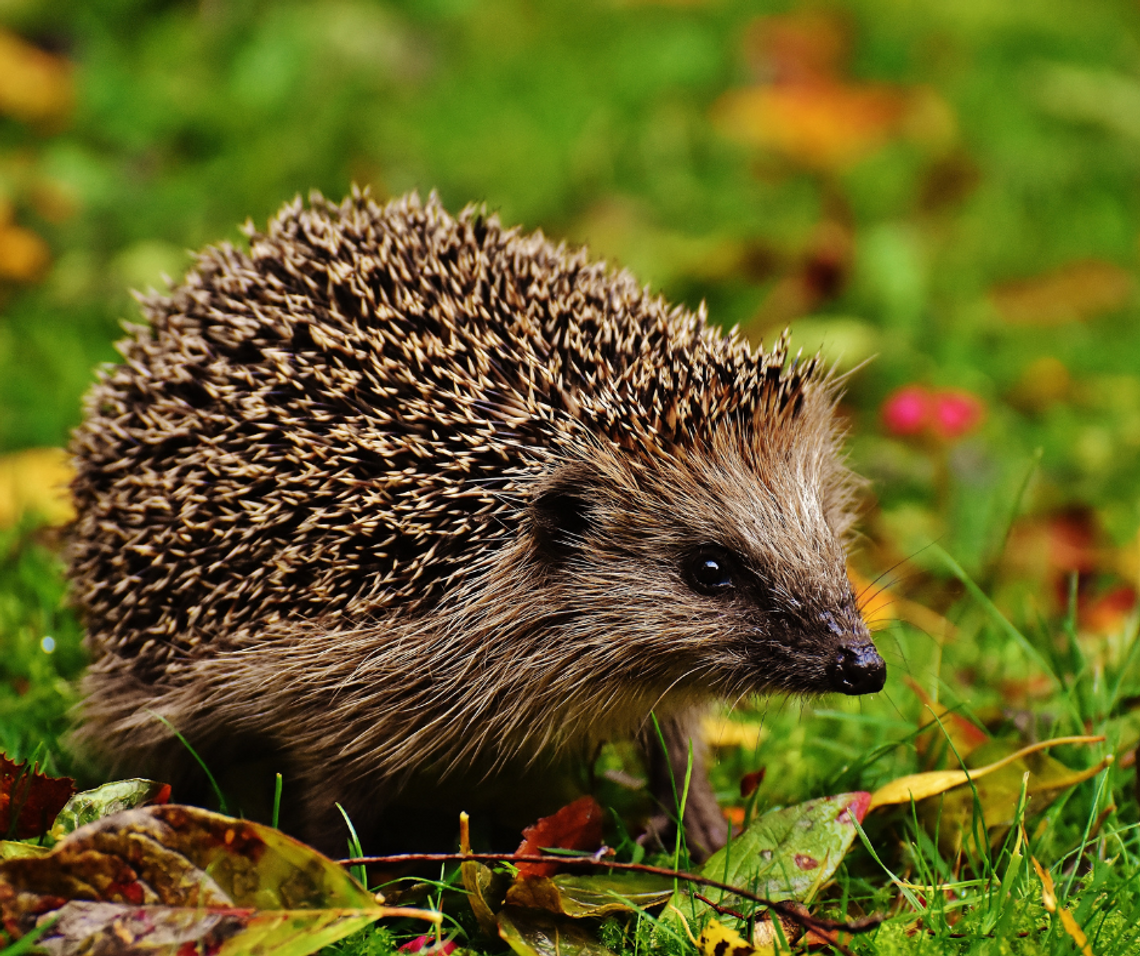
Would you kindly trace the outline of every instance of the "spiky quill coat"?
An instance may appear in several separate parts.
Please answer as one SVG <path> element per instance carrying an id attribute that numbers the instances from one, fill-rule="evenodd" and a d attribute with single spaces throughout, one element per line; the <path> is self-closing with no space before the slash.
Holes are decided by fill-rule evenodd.
<path id="1" fill-rule="evenodd" d="M 850 522 L 851 481 L 838 452 L 834 384 L 813 361 L 789 361 L 784 346 L 761 353 L 573 250 L 501 225 L 474 208 L 453 219 L 438 204 L 411 196 L 383 207 L 356 192 L 339 206 L 321 199 L 287 205 L 263 234 L 248 226 L 249 252 L 224 244 L 207 249 L 173 293 L 142 300 L 147 324 L 130 329 L 121 364 L 103 372 L 72 444 L 77 470 L 69 568 L 94 659 L 86 684 L 84 740 L 125 765 L 184 763 L 158 713 L 216 760 L 235 759 L 234 739 L 261 739 L 284 754 L 312 809 L 301 830 L 320 831 L 337 799 L 368 819 L 415 781 L 475 767 L 488 774 L 514 761 L 640 732 L 653 708 L 668 719 L 711 697 L 775 688 L 812 692 L 835 687 L 837 641 L 865 655 L 869 640 L 851 600 L 841 542 Z M 690 569 L 708 541 L 731 559 L 732 593 L 719 598 L 695 591 Z"/>

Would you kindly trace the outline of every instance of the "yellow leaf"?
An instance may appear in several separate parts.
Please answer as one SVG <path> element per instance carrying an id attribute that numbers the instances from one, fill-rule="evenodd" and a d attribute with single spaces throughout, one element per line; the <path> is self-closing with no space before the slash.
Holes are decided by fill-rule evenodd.
<path id="1" fill-rule="evenodd" d="M 23 451 L 0 457 L 0 528 L 14 525 L 24 512 L 34 512 L 41 516 L 49 525 L 58 526 L 66 524 L 75 517 L 67 486 L 74 475 L 65 450 L 54 448 L 42 448 Z"/>
<path id="2" fill-rule="evenodd" d="M 40 236 L 30 230 L 14 225 L 9 225 L 0 229 L 0 278 L 24 282 L 34 282 L 43 276 L 50 261 L 50 252 L 46 243 Z"/>
<path id="3" fill-rule="evenodd" d="M 715 920 L 710 920 L 705 927 L 697 941 L 697 947 L 702 956 L 751 956 L 759 951 L 736 932 Z"/>
<path id="4" fill-rule="evenodd" d="M 9 31 L 0 29 L 0 112 L 28 121 L 41 122 L 62 120 L 69 114 L 73 100 L 72 68 L 66 60 L 41 50 Z"/>
<path id="5" fill-rule="evenodd" d="M 1042 895 L 1042 903 L 1047 911 L 1058 915 L 1064 928 L 1080 949 L 1083 956 L 1094 956 L 1093 950 L 1088 942 L 1087 937 L 1069 910 L 1058 906 L 1054 884 L 1050 873 L 1042 867 L 1035 857 L 1031 857 L 1031 861 L 1043 884 Z"/>
<path id="6" fill-rule="evenodd" d="M 718 715 L 705 715 L 701 722 L 702 734 L 706 743 L 712 748 L 721 748 L 738 747 L 755 750 L 766 737 L 766 732 L 761 725 L 737 722 Z"/>
<path id="7" fill-rule="evenodd" d="M 1028 755 L 1055 745 L 1102 742 L 1104 736 L 1074 736 L 1058 738 L 1033 744 L 984 767 L 970 770 L 954 770 L 934 771 L 904 776 L 888 783 L 875 792 L 872 796 L 869 811 L 881 806 L 919 801 L 980 778 Z M 1107 762 L 1112 762 L 1110 756 L 1095 767 L 1085 771 L 1078 771 L 1064 781 L 1066 785 L 1072 785 L 1098 773 Z"/>

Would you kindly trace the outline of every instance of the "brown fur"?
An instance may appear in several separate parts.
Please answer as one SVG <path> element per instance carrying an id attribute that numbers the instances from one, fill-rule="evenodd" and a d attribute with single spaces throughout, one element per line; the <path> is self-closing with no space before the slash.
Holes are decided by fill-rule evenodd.
<path id="1" fill-rule="evenodd" d="M 250 253 L 214 246 L 170 296 L 143 300 L 148 322 L 120 346 L 125 362 L 101 375 L 74 440 L 76 519 L 68 557 L 94 660 L 85 684 L 83 742 L 126 769 L 176 774 L 190 761 L 154 714 L 165 716 L 215 766 L 245 761 L 251 747 L 279 753 L 302 790 L 301 833 L 335 847 L 336 800 L 369 832 L 393 835 L 385 805 L 473 778 L 506 780 L 558 753 L 586 753 L 605 740 L 644 735 L 651 710 L 664 721 L 674 771 L 682 772 L 691 713 L 705 702 L 756 691 L 874 690 L 874 675 L 855 690 L 837 684 L 837 655 L 877 661 L 847 583 L 842 542 L 851 522 L 851 480 L 840 457 L 834 385 L 814 361 L 788 361 L 784 346 L 761 353 L 638 288 L 632 278 L 468 209 L 457 219 L 413 196 L 382 207 L 357 192 L 343 203 L 289 204 L 263 235 L 249 228 Z M 694 550 L 712 543 L 734 555 L 733 588 L 713 596 L 696 592 L 688 575 Z M 709 848 L 724 838 L 703 774 L 690 805 L 691 837 Z"/>

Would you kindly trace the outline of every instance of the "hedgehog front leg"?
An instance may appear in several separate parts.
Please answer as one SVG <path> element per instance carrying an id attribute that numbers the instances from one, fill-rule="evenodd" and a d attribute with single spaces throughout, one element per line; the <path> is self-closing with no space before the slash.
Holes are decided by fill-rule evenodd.
<path id="1" fill-rule="evenodd" d="M 682 795 L 692 749 L 692 770 L 685 800 L 684 827 L 686 843 L 694 859 L 703 860 L 726 843 L 730 829 L 709 782 L 706 767 L 706 749 L 699 731 L 699 712 L 688 711 L 659 720 L 660 738 L 653 726 L 641 735 L 640 742 L 646 757 L 650 791 L 662 810 L 648 822 L 646 836 L 668 846 L 666 838 L 678 816 L 675 795 Z"/>

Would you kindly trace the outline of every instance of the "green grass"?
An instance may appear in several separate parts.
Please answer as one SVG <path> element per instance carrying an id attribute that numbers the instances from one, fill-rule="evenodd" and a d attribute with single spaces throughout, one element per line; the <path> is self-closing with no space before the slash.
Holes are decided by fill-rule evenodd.
<path id="1" fill-rule="evenodd" d="M 747 706 L 769 732 L 755 753 L 722 753 L 714 781 L 725 800 L 738 800 L 739 776 L 765 766 L 760 808 L 883 783 L 924 767 L 914 732 L 922 709 L 905 676 L 1003 741 L 1100 732 L 1103 746 L 1061 748 L 1052 755 L 1075 770 L 1115 753 L 1116 764 L 1062 794 L 1042 815 L 1030 800 L 1019 852 L 1015 828 L 993 845 L 975 833 L 954 856 L 930 829 L 903 811 L 869 816 L 866 846 L 852 852 L 827 898 L 835 913 L 878 910 L 893 914 L 878 932 L 848 944 L 862 953 L 1073 953 L 1075 947 L 1043 905 L 1030 854 L 1052 871 L 1061 903 L 1073 912 L 1097 954 L 1137 952 L 1140 809 L 1130 755 L 1140 739 L 1137 613 L 1127 605 L 1140 583 L 1140 314 L 1136 290 L 1140 234 L 1140 54 L 1135 3 L 847 0 L 828 8 L 850 54 L 835 70 L 844 83 L 885 83 L 926 105 L 857 162 L 826 170 L 724 137 L 711 118 L 723 93 L 767 81 L 774 68 L 756 17 L 801 8 L 719 0 L 694 5 L 508 0 L 162 3 L 139 0 L 6 0 L 0 23 L 74 64 L 75 104 L 70 114 L 31 122 L 0 112 L 0 204 L 48 243 L 52 264 L 36 281 L 0 281 L 0 452 L 64 444 L 96 365 L 113 359 L 119 320 L 137 316 L 127 292 L 184 272 L 192 247 L 229 237 L 248 215 L 261 224 L 284 200 L 315 187 L 339 197 L 357 180 L 383 196 L 436 188 L 450 208 L 484 200 L 508 221 L 589 244 L 665 294 L 768 341 L 787 319 L 800 343 L 858 364 L 845 401 L 854 467 L 871 479 L 854 563 L 866 575 L 884 574 L 895 600 L 876 639 L 891 668 L 886 692 L 870 700 L 768 700 Z M 84 661 L 79 625 L 65 603 L 57 534 L 28 519 L 0 531 L 0 750 L 95 781 L 64 738 Z M 986 410 L 981 427 L 956 443 L 893 435 L 880 418 L 885 398 L 910 384 L 969 390 Z M 1007 321 L 997 303 L 1018 280 L 1046 293 L 1023 321 Z M 801 309 L 773 310 L 782 288 L 828 268 L 831 277 Z M 645 920 L 640 931 L 612 924 L 603 935 L 623 955 L 662 945 Z M 938 887 L 917 914 L 891 877 Z M 390 952 L 390 938 L 376 934 L 342 944 L 342 952 Z M 1058 270 L 1070 280 L 1049 286 L 1036 277 Z M 1069 316 L 1045 315 L 1058 300 L 1070 301 Z M 1092 260 L 1100 273 L 1062 271 Z M 932 612 L 917 620 L 902 600 Z"/>

